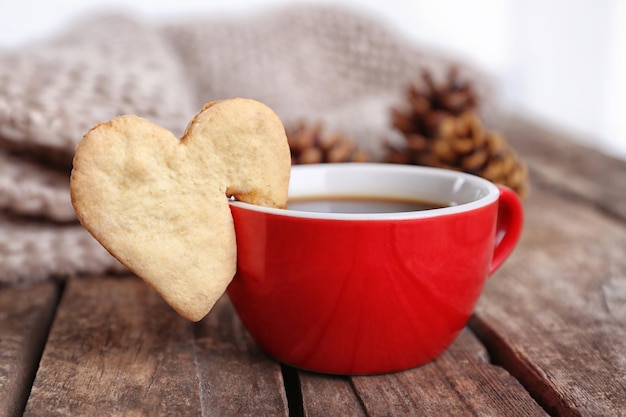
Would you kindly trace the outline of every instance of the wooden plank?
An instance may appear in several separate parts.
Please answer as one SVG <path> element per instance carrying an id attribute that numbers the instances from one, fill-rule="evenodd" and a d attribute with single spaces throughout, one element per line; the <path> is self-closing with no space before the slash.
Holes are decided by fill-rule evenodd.
<path id="1" fill-rule="evenodd" d="M 501 368 L 489 364 L 484 348 L 469 331 L 464 330 L 450 348 L 435 361 L 417 368 L 391 374 L 352 377 L 352 383 L 369 416 L 412 416 L 435 415 L 473 416 L 479 415 L 488 416 L 500 415 L 507 416 L 546 416 L 545 412 L 540 408 L 517 381 Z"/>
<path id="2" fill-rule="evenodd" d="M 323 375 L 302 371 L 298 372 L 300 388 L 300 393 L 299 397 L 301 414 L 307 417 L 324 417 L 332 415 L 341 416 L 350 416 L 355 417 L 366 416 L 365 411 L 348 377 Z"/>
<path id="3" fill-rule="evenodd" d="M 546 416 L 544 412 L 515 379 L 502 369 L 490 364 L 485 350 L 469 331 L 464 330 L 458 339 L 438 360 L 415 369 L 384 375 L 348 377 L 320 375 L 303 371 L 299 372 L 301 391 L 303 415 L 308 417 L 333 415 L 370 416 L 384 415 L 391 416 L 453 415 L 458 416 L 491 415 Z"/>
<path id="4" fill-rule="evenodd" d="M 220 300 L 211 313 L 196 326 L 196 353 L 203 407 L 203 416 L 289 416 L 289 409 L 280 364 L 267 356 L 250 337 L 235 313 L 229 300 L 226 296 Z"/>
<path id="5" fill-rule="evenodd" d="M 201 412 L 195 361 L 192 325 L 180 317 L 140 280 L 130 277 L 116 278 L 70 279 L 67 285 L 57 312 L 25 412 L 26 416 L 198 416 Z"/>
<path id="6" fill-rule="evenodd" d="M 31 386 L 54 313 L 58 295 L 57 286 L 49 282 L 27 287 L 0 287 L 0 417 L 8 417 L 22 415 Z"/>
<path id="7" fill-rule="evenodd" d="M 569 135 L 539 124 L 515 117 L 505 117 L 495 122 L 496 127 L 505 134 L 509 143 L 523 158 L 529 164 L 531 179 L 536 185 L 590 201 L 598 208 L 622 219 L 626 219 L 626 161 L 602 154 L 579 143 Z"/>
<path id="8" fill-rule="evenodd" d="M 580 200 L 566 199 L 540 187 L 536 187 L 526 204 L 526 225 L 520 244 L 513 255 L 488 283 L 471 326 L 488 348 L 495 361 L 508 369 L 548 411 L 559 415 L 626 415 L 626 228 L 624 222 L 612 216 L 606 216 L 593 205 Z"/>

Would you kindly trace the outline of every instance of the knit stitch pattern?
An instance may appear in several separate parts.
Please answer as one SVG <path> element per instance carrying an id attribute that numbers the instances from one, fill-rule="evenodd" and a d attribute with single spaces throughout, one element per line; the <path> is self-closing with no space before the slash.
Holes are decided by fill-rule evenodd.
<path id="1" fill-rule="evenodd" d="M 200 20 L 163 26 L 162 31 L 180 55 L 195 87 L 198 106 L 209 100 L 245 96 L 262 101 L 274 109 L 287 127 L 297 124 L 303 118 L 323 122 L 329 131 L 340 131 L 352 137 L 376 159 L 381 157 L 383 141 L 395 135 L 391 128 L 389 108 L 401 102 L 405 88 L 412 82 L 421 82 L 420 75 L 421 68 L 427 68 L 434 74 L 444 76 L 454 60 L 432 49 L 415 45 L 375 18 L 349 9 L 324 5 L 291 5 L 246 17 Z M 490 95 L 484 75 L 465 64 L 460 66 L 462 76 L 483 81 L 476 83 L 482 94 Z"/>
<path id="2" fill-rule="evenodd" d="M 27 47 L 22 50 L 7 52 L 0 56 L 0 137 L 6 148 L 38 153 L 43 157 L 53 155 L 59 163 L 70 166 L 74 148 L 85 132 L 95 123 L 109 120 L 117 115 L 133 113 L 180 133 L 184 125 L 181 121 L 190 118 L 194 111 L 190 101 L 191 89 L 169 47 L 152 30 L 124 17 L 107 15 L 89 20 L 48 42 Z"/>

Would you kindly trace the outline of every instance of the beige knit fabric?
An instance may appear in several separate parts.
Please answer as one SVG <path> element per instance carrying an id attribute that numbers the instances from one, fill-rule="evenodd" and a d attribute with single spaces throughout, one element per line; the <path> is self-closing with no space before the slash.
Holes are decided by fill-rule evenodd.
<path id="1" fill-rule="evenodd" d="M 12 51 L 0 51 L 0 283 L 32 282 L 81 274 L 94 274 L 124 269 L 76 222 L 69 198 L 69 176 L 74 147 L 90 126 L 120 114 L 137 114 L 180 134 L 193 114 L 207 101 L 239 96 L 257 99 L 273 107 L 287 126 L 300 120 L 321 121 L 329 128 L 352 136 L 376 158 L 381 156 L 382 142 L 394 138 L 389 119 L 390 107 L 400 102 L 406 85 L 417 80 L 422 66 L 442 75 L 453 62 L 448 58 L 410 43 L 376 20 L 354 11 L 330 6 L 287 6 L 247 17 L 226 19 L 208 16 L 196 21 L 153 25 L 129 16 L 110 15 L 98 16 L 79 22 L 53 38 Z M 468 77 L 487 89 L 482 75 L 463 65 Z"/>
<path id="2" fill-rule="evenodd" d="M 373 17 L 352 10 L 326 5 L 293 5 L 244 18 L 203 20 L 165 26 L 163 31 L 181 55 L 195 85 L 198 105 L 209 99 L 245 96 L 263 101 L 275 110 L 287 126 L 303 118 L 322 121 L 328 130 L 336 130 L 350 135 L 376 158 L 381 156 L 383 139 L 395 136 L 390 127 L 390 106 L 398 103 L 409 83 L 419 81 L 421 68 L 428 68 L 436 75 L 445 76 L 453 60 L 441 53 L 413 44 L 394 30 Z M 463 63 L 460 67 L 462 76 L 481 81 L 477 85 L 485 96 L 490 94 L 485 76 Z"/>
<path id="3" fill-rule="evenodd" d="M 80 24 L 51 41 L 3 54 L 0 72 L 0 136 L 6 147 L 40 153 L 44 157 L 53 154 L 57 162 L 70 166 L 75 145 L 94 122 L 108 120 L 117 115 L 131 112 L 152 119 L 166 127 L 181 132 L 184 127 L 180 122 L 194 113 L 190 102 L 191 90 L 177 60 L 172 58 L 172 50 L 157 36 L 152 28 L 145 27 L 134 21 L 120 16 L 103 16 Z"/>

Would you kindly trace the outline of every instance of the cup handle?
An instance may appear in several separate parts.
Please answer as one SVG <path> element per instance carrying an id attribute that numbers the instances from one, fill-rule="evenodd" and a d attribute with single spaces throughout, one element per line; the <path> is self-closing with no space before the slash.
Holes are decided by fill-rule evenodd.
<path id="1" fill-rule="evenodd" d="M 522 203 L 519 197 L 514 191 L 507 187 L 502 185 L 498 185 L 500 192 L 495 246 L 490 271 L 490 275 L 494 273 L 504 262 L 514 249 L 521 235 L 523 223 L 523 208 Z"/>

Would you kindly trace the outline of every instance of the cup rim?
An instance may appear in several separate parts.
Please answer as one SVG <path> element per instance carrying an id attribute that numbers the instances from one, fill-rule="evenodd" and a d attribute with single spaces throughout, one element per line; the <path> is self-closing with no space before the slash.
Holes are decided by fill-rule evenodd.
<path id="1" fill-rule="evenodd" d="M 292 166 L 292 179 L 294 174 L 303 175 L 312 171 L 331 171 L 344 172 L 348 171 L 354 174 L 372 174 L 384 172 L 389 173 L 415 175 L 419 174 L 451 180 L 459 187 L 465 183 L 475 184 L 477 188 L 482 189 L 487 193 L 473 201 L 445 207 L 426 210 L 407 212 L 379 213 L 336 213 L 307 211 L 283 209 L 261 206 L 235 200 L 228 201 L 230 205 L 239 208 L 284 217 L 311 219 L 342 220 L 360 220 L 364 221 L 381 220 L 409 220 L 429 218 L 471 211 L 489 205 L 499 198 L 500 190 L 495 184 L 479 176 L 449 169 L 410 165 L 386 163 L 367 163 L 323 163 Z M 320 194 L 311 194 L 306 197 L 323 196 Z"/>

